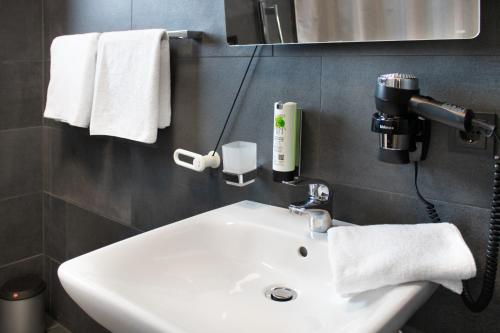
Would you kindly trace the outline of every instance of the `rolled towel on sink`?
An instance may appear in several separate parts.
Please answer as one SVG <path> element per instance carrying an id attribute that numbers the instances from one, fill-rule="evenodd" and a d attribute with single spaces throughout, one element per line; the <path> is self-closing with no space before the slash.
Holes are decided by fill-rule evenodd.
<path id="1" fill-rule="evenodd" d="M 398 225 L 348 226 L 331 228 L 328 232 L 329 253 L 334 285 L 339 294 L 346 296 L 386 286 L 418 281 L 430 281 L 440 284 L 456 293 L 461 293 L 463 289 L 462 280 L 470 279 L 476 275 L 476 265 L 472 254 L 457 227 L 449 223 L 436 223 L 434 224 Z"/>

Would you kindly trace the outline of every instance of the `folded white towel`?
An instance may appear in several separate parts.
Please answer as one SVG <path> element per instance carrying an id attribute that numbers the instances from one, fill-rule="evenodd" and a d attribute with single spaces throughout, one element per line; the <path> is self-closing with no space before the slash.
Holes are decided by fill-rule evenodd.
<path id="1" fill-rule="evenodd" d="M 146 143 L 152 143 L 156 141 L 158 128 L 164 128 L 170 125 L 171 106 L 170 101 L 170 64 L 168 38 L 161 39 L 167 35 L 165 30 L 155 29 L 105 33 L 99 39 L 94 100 L 90 125 L 90 134 L 114 136 Z"/>
<path id="2" fill-rule="evenodd" d="M 92 104 L 95 74 L 97 45 L 100 33 L 88 33 L 90 34 L 71 35 L 58 37 L 53 40 L 51 47 L 51 57 L 50 80 L 47 93 L 46 107 L 44 113 L 44 117 L 68 123 L 75 126 L 82 127 L 89 127 Z"/>
<path id="3" fill-rule="evenodd" d="M 472 254 L 455 225 L 447 223 L 435 224 L 354 226 L 331 228 L 328 232 L 329 252 L 334 284 L 338 293 L 346 296 L 386 286 L 425 280 L 436 282 L 457 293 L 462 293 L 462 280 L 469 279 L 476 275 L 476 266 Z"/>

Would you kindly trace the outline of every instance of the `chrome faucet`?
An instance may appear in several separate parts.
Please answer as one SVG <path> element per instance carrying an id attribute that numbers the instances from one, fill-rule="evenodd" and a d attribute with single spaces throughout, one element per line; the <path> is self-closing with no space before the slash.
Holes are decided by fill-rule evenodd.
<path id="1" fill-rule="evenodd" d="M 331 188 L 323 181 L 318 180 L 301 178 L 300 177 L 291 182 L 284 182 L 284 184 L 295 186 L 305 186 L 308 190 L 308 195 L 306 200 L 289 204 L 289 212 L 298 215 L 307 215 L 309 219 L 309 227 L 312 232 L 325 233 L 328 229 L 332 227 L 332 215 L 331 217 L 332 201 Z"/>

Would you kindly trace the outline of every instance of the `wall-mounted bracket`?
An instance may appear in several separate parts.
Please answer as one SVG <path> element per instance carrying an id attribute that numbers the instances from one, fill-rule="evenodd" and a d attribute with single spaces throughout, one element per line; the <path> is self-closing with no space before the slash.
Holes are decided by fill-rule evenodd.
<path id="1" fill-rule="evenodd" d="M 198 41 L 202 39 L 203 34 L 201 31 L 181 30 L 176 30 L 174 31 L 168 31 L 167 34 L 169 39 L 187 39 L 198 40 Z"/>
<path id="2" fill-rule="evenodd" d="M 479 131 L 480 130 L 474 129 L 470 134 L 453 128 L 450 128 L 448 134 L 448 148 L 450 152 L 466 154 L 481 155 L 490 157 L 494 155 L 495 150 L 495 142 L 494 138 L 488 138 Z M 475 118 L 481 119 L 489 124 L 495 125 L 496 121 L 496 115 L 488 113 L 475 113 Z"/>

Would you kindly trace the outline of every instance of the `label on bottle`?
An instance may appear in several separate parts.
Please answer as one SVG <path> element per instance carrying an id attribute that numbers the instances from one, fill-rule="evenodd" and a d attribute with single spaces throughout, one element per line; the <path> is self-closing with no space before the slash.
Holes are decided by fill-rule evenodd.
<path id="1" fill-rule="evenodd" d="M 290 172 L 295 170 L 296 164 L 297 126 L 297 103 L 289 102 L 284 104 L 276 103 L 274 113 L 273 159 L 273 170 L 283 172 Z"/>

